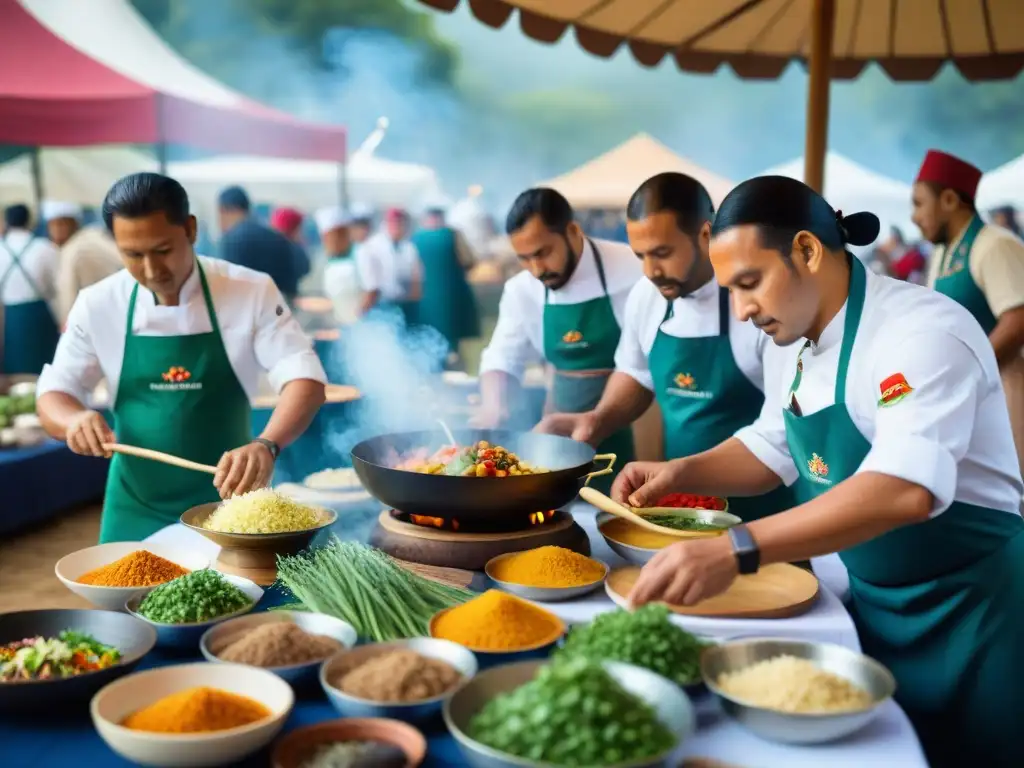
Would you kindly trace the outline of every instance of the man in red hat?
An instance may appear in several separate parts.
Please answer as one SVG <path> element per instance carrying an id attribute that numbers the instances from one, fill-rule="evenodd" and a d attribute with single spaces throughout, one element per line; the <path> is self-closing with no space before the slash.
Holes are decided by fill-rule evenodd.
<path id="1" fill-rule="evenodd" d="M 280 207 L 273 210 L 270 216 L 269 223 L 271 228 L 283 235 L 293 244 L 293 254 L 296 273 L 296 278 L 300 281 L 310 273 L 311 263 L 303 242 L 302 226 L 304 222 L 304 215 L 295 208 L 287 207 Z"/>
<path id="2" fill-rule="evenodd" d="M 416 308 L 421 296 L 423 277 L 423 268 L 417 249 L 410 239 L 411 223 L 409 215 L 404 209 L 392 208 L 386 211 L 382 230 L 366 240 L 361 249 L 366 268 L 360 271 L 360 278 L 365 295 L 364 310 L 396 306 L 400 309 L 407 323 L 415 322 Z"/>
<path id="3" fill-rule="evenodd" d="M 976 208 L 975 199 L 982 172 L 970 163 L 941 151 L 929 150 L 917 176 L 913 189 L 913 219 L 926 239 L 936 245 L 929 269 L 929 285 L 952 298 L 969 310 L 988 335 L 999 363 L 1019 457 L 1024 470 L 1024 292 L 1024 242 L 1009 230 L 984 224 Z"/>

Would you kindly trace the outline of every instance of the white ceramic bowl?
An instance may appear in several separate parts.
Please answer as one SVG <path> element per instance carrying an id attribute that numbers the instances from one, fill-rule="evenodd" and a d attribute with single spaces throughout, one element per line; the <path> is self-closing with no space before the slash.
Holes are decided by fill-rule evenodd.
<path id="1" fill-rule="evenodd" d="M 112 542 L 79 550 L 63 557 L 55 565 L 55 575 L 68 589 L 98 607 L 107 610 L 124 611 L 126 601 L 133 595 L 150 591 L 156 587 L 105 587 L 78 583 L 75 579 L 90 571 L 112 563 L 133 552 L 143 549 L 173 562 L 191 571 L 206 568 L 211 564 L 209 559 L 193 549 L 146 542 Z"/>
<path id="2" fill-rule="evenodd" d="M 264 747 L 279 733 L 294 704 L 294 695 L 290 685 L 272 672 L 249 666 L 230 664 L 214 664 L 203 662 L 155 668 L 129 675 L 104 687 L 93 698 L 90 704 L 90 715 L 100 737 L 118 755 L 137 764 L 169 768 L 215 766 L 230 764 Z M 124 718 L 164 697 L 188 688 L 201 686 L 213 687 L 259 701 L 271 711 L 271 716 L 252 724 L 226 730 L 191 734 L 166 734 L 133 730 L 120 725 Z"/>

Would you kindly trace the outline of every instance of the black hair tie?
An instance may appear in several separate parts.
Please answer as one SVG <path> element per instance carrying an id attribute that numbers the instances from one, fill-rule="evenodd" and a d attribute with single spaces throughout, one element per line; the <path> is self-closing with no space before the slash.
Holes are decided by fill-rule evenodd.
<path id="1" fill-rule="evenodd" d="M 844 244 L 849 243 L 850 235 L 845 223 L 844 217 L 841 210 L 837 210 L 835 214 L 836 224 Z"/>

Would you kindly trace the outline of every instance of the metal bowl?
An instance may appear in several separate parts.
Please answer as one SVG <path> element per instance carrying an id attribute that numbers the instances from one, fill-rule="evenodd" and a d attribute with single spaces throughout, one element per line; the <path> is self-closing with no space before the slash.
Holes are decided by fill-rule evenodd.
<path id="1" fill-rule="evenodd" d="M 532 680 L 545 662 L 529 661 L 504 666 L 484 671 L 462 688 L 443 706 L 444 721 L 471 768 L 552 768 L 550 764 L 515 757 L 486 746 L 468 736 L 469 722 L 487 703 L 501 694 L 509 692 Z M 617 662 L 605 662 L 603 666 L 622 687 L 654 708 L 660 721 L 677 737 L 677 744 L 670 750 L 645 760 L 622 763 L 605 768 L 657 768 L 678 764 L 679 746 L 696 731 L 696 716 L 690 699 L 678 686 L 661 676 L 642 668 Z"/>
<path id="2" fill-rule="evenodd" d="M 353 647 L 357 640 L 357 632 L 349 623 L 326 614 L 307 612 L 272 611 L 237 617 L 214 625 L 203 633 L 199 645 L 201 653 L 208 661 L 216 663 L 236 663 L 223 661 L 218 654 L 244 635 L 262 625 L 283 622 L 295 624 L 307 633 L 328 636 L 338 641 L 347 649 Z M 265 667 L 296 687 L 317 679 L 318 670 L 325 659 L 321 658 L 310 662 L 276 667 Z"/>
<path id="3" fill-rule="evenodd" d="M 629 563 L 642 566 L 651 560 L 660 550 L 639 547 L 622 543 L 606 535 L 602 529 L 603 525 L 612 520 L 619 519 L 615 515 L 599 511 L 595 518 L 598 531 L 604 539 L 609 548 Z"/>
<path id="4" fill-rule="evenodd" d="M 323 663 L 320 670 L 320 682 L 330 702 L 344 718 L 389 718 L 409 722 L 422 722 L 435 716 L 459 688 L 454 688 L 430 699 L 412 702 L 381 702 L 355 697 L 333 686 L 330 681 L 337 675 L 383 653 L 406 648 L 428 658 L 437 659 L 450 665 L 462 674 L 464 685 L 477 674 L 478 664 L 473 652 L 453 642 L 431 638 L 413 638 L 390 642 L 365 645 L 337 654 Z"/>
<path id="5" fill-rule="evenodd" d="M 874 659 L 839 645 L 777 638 L 760 638 L 723 643 L 704 652 L 701 659 L 701 671 L 706 685 L 719 699 L 725 712 L 758 736 L 773 741 L 790 744 L 818 744 L 840 739 L 862 728 L 877 715 L 879 705 L 894 696 L 896 682 L 890 671 Z M 791 713 L 771 710 L 746 703 L 723 693 L 715 683 L 721 674 L 736 671 L 780 655 L 788 655 L 809 660 L 822 669 L 842 677 L 863 689 L 872 697 L 873 702 L 867 709 L 822 713 Z"/>
<path id="6" fill-rule="evenodd" d="M 602 565 L 604 571 L 600 578 L 594 581 L 583 585 L 567 587 L 542 587 L 530 586 L 499 580 L 492 575 L 492 568 L 498 562 L 521 553 L 513 552 L 496 556 L 487 562 L 485 566 L 485 574 L 502 590 L 528 600 L 534 600 L 542 602 L 553 602 L 569 600 L 583 596 L 592 592 L 601 587 L 609 571 L 609 566 L 601 561 L 595 561 Z"/>
<path id="7" fill-rule="evenodd" d="M 35 711 L 44 708 L 51 712 L 69 711 L 77 705 L 84 705 L 94 693 L 107 684 L 133 670 L 139 662 L 157 643 L 157 634 L 153 628 L 121 612 L 87 609 L 68 610 L 35 610 L 0 614 L 0 644 L 37 636 L 52 637 L 67 629 L 80 631 L 95 637 L 98 641 L 117 648 L 121 653 L 121 662 L 109 668 L 73 677 L 11 682 L 0 682 L 0 711 L 7 712 Z"/>
<path id="8" fill-rule="evenodd" d="M 546 659 L 565 633 L 564 623 L 559 619 L 560 630 L 558 634 L 536 645 L 512 651 L 490 651 L 474 648 L 468 648 L 476 657 L 480 670 L 528 660 Z M 435 638 L 434 633 L 435 624 L 439 618 L 453 608 L 448 608 L 440 611 L 431 618 L 428 629 L 431 638 Z"/>
<path id="9" fill-rule="evenodd" d="M 234 563 L 237 559 L 244 565 L 252 565 L 256 562 L 265 563 L 272 567 L 276 561 L 276 556 L 296 554 L 306 548 L 320 531 L 334 524 L 337 519 L 337 511 L 312 505 L 308 505 L 318 513 L 318 522 L 314 527 L 303 530 L 264 534 L 225 533 L 206 529 L 202 525 L 221 503 L 217 502 L 194 506 L 180 516 L 181 523 L 221 547 L 220 561 Z"/>
<path id="10" fill-rule="evenodd" d="M 137 613 L 140 604 L 150 591 L 136 593 L 125 602 L 125 610 L 132 616 L 154 628 L 157 634 L 157 645 L 162 647 L 194 650 L 204 633 L 214 625 L 248 613 L 255 607 L 264 594 L 264 590 L 250 580 L 227 574 L 219 574 L 227 581 L 242 590 L 251 601 L 248 606 L 220 617 L 202 622 L 175 624 L 155 622 Z"/>

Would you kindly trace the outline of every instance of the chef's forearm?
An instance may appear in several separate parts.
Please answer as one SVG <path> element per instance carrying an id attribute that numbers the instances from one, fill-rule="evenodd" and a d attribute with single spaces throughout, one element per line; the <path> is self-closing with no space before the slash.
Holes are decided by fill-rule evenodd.
<path id="1" fill-rule="evenodd" d="M 749 529 L 761 550 L 761 564 L 801 561 L 844 550 L 883 534 L 898 527 L 927 520 L 933 505 L 933 496 L 927 489 L 899 478 L 875 472 L 866 472 L 857 474 L 805 504 L 750 524 Z"/>
<path id="2" fill-rule="evenodd" d="M 730 438 L 715 447 L 701 453 L 676 460 L 679 491 L 710 496 L 758 496 L 770 492 L 782 484 L 781 478 L 765 465 L 738 438 Z"/>
<path id="3" fill-rule="evenodd" d="M 260 437 L 271 440 L 282 448 L 294 442 L 311 424 L 318 411 L 325 401 L 325 386 L 320 382 L 309 379 L 297 379 L 287 383 L 281 391 L 277 405 Z"/>
<path id="4" fill-rule="evenodd" d="M 989 336 L 998 364 L 1002 367 L 1020 357 L 1022 346 L 1024 342 L 1024 307 L 1017 307 L 1002 314 Z"/>
<path id="5" fill-rule="evenodd" d="M 510 402 L 518 396 L 520 385 L 516 378 L 504 371 L 498 370 L 491 370 L 481 373 L 479 380 L 479 384 L 481 399 L 481 409 L 486 413 L 493 413 L 500 414 L 502 420 L 508 419 L 510 412 Z"/>
<path id="6" fill-rule="evenodd" d="M 66 430 L 70 423 L 77 414 L 89 409 L 75 397 L 64 392 L 50 391 L 39 396 L 36 403 L 37 414 L 44 429 L 53 438 L 62 441 L 66 440 Z"/>
<path id="7" fill-rule="evenodd" d="M 360 314 L 364 315 L 372 309 L 379 303 L 380 291 L 375 290 L 363 292 L 362 296 L 360 310 Z"/>
<path id="8" fill-rule="evenodd" d="M 628 374 L 615 371 L 608 380 L 601 399 L 594 410 L 596 424 L 593 439 L 594 444 L 600 443 L 618 431 L 629 426 L 643 416 L 653 402 L 653 394 Z"/>

